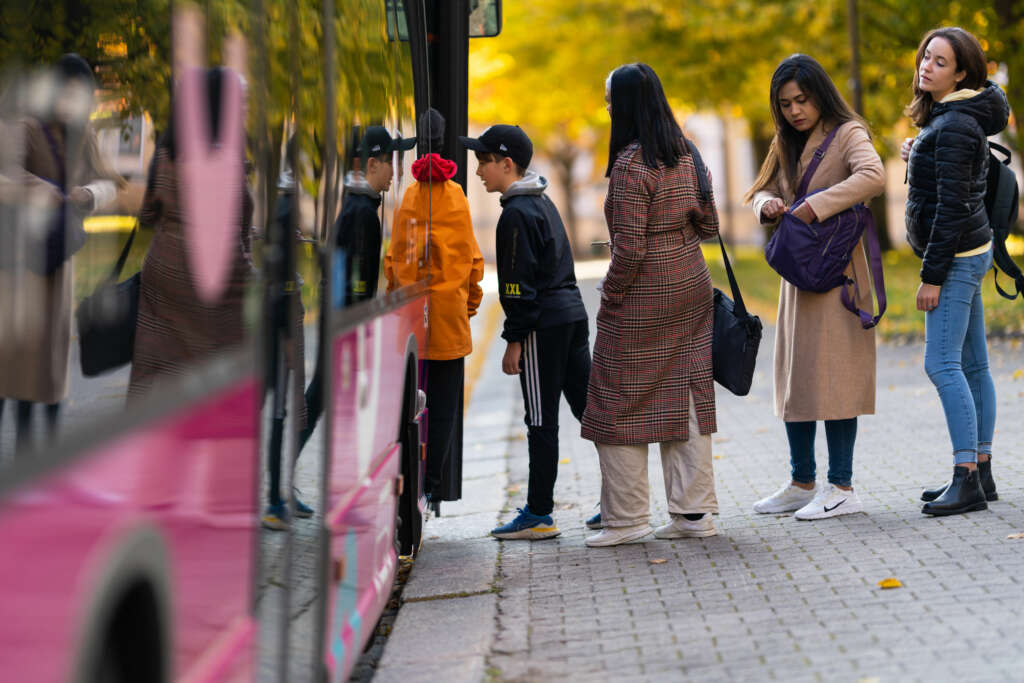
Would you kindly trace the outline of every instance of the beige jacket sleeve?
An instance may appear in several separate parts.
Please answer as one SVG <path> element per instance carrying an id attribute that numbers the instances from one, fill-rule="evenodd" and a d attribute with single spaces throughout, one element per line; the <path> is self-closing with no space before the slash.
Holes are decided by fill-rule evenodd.
<path id="1" fill-rule="evenodd" d="M 850 122 L 840 127 L 836 139 L 833 144 L 838 146 L 841 158 L 849 173 L 846 179 L 806 199 L 820 222 L 859 203 L 864 203 L 883 192 L 885 185 L 885 172 L 882 162 L 871 141 L 867 131 L 860 123 Z"/>
<path id="2" fill-rule="evenodd" d="M 766 203 L 773 199 L 784 199 L 778 186 L 777 178 L 771 181 L 767 186 L 754 194 L 751 204 L 754 212 L 759 222 L 766 224 L 776 223 L 777 219 L 771 220 L 765 220 L 762 214 L 762 210 Z"/>

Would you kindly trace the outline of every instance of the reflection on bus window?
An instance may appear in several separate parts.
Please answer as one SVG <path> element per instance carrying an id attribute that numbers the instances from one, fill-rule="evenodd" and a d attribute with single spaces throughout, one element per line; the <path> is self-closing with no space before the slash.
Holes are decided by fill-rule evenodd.
<path id="1" fill-rule="evenodd" d="M 380 213 L 382 194 L 391 188 L 395 173 L 396 153 L 408 150 L 415 146 L 416 138 L 393 137 L 384 126 L 375 125 L 367 127 L 361 139 L 353 169 L 346 174 L 343 205 L 335 227 L 337 258 L 345 264 L 337 269 L 347 284 L 342 298 L 345 306 L 373 298 L 377 295 L 383 237 Z"/>
<path id="2" fill-rule="evenodd" d="M 223 181 L 226 188 L 239 187 L 237 196 L 226 200 L 238 202 L 240 209 L 235 212 L 237 224 L 229 245 L 229 272 L 218 299 L 205 301 L 197 289 L 195 258 L 189 252 L 193 240 L 187 238 L 187 220 L 201 222 L 200 229 L 190 233 L 224 231 L 228 226 L 210 225 L 203 210 L 187 212 L 182 203 L 182 164 L 188 136 L 202 135 L 200 131 L 186 129 L 176 117 L 168 121 L 166 131 L 159 141 L 146 183 L 146 191 L 139 219 L 142 226 L 153 230 L 152 241 L 143 266 L 129 396 L 143 395 L 163 378 L 184 374 L 186 370 L 217 351 L 240 344 L 243 338 L 243 306 L 247 284 L 252 273 L 250 230 L 253 208 L 252 198 L 244 178 L 234 182 Z M 228 126 L 221 116 L 222 94 L 230 78 L 238 86 L 239 74 L 224 68 L 211 68 L 204 73 L 204 87 L 210 139 L 202 144 L 215 144 Z"/>
<path id="3" fill-rule="evenodd" d="M 73 299 L 73 258 L 87 241 L 82 219 L 113 201 L 124 180 L 101 158 L 90 116 L 94 108 L 96 84 L 91 66 L 77 54 L 66 54 L 50 69 L 35 74 L 21 82 L 3 83 L 6 106 L 0 129 L 0 237 L 0 412 L 6 403 L 15 403 L 17 446 L 20 450 L 31 446 L 32 422 L 37 403 L 44 409 L 51 437 L 56 427 L 60 403 L 67 397 Z"/>

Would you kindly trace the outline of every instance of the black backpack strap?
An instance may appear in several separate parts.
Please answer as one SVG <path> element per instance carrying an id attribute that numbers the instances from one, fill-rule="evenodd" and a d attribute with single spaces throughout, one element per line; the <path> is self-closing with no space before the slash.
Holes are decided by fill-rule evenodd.
<path id="1" fill-rule="evenodd" d="M 106 281 L 115 284 L 118 280 L 125 264 L 135 237 L 138 231 L 138 220 L 136 220 L 128 239 L 124 245 L 118 258 L 111 272 Z"/>

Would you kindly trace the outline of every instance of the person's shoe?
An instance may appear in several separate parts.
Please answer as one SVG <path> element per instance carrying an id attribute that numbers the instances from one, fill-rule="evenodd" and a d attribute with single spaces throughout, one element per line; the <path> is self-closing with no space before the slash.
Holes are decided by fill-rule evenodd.
<path id="1" fill-rule="evenodd" d="M 794 517 L 799 520 L 818 520 L 842 515 L 863 512 L 863 506 L 855 490 L 844 490 L 830 483 L 822 487 L 810 502 L 795 512 Z"/>
<path id="2" fill-rule="evenodd" d="M 773 494 L 756 502 L 753 506 L 754 511 L 761 514 L 771 514 L 792 512 L 800 509 L 813 500 L 819 489 L 816 481 L 814 488 L 807 490 L 794 485 L 790 481 Z"/>
<path id="3" fill-rule="evenodd" d="M 283 502 L 279 503 L 268 505 L 261 518 L 261 522 L 263 527 L 274 530 L 286 530 L 288 526 L 287 518 L 288 520 L 287 510 Z"/>
<path id="4" fill-rule="evenodd" d="M 652 529 L 648 523 L 638 525 L 629 527 L 605 527 L 601 532 L 586 539 L 585 544 L 589 547 L 602 547 L 613 546 L 633 542 L 643 538 L 652 532 Z"/>
<path id="5" fill-rule="evenodd" d="M 987 509 L 988 506 L 982 489 L 978 470 L 970 470 L 964 466 L 955 466 L 952 480 L 940 496 L 933 501 L 925 503 L 922 509 L 922 513 L 935 516 L 945 516 Z"/>
<path id="6" fill-rule="evenodd" d="M 297 489 L 293 489 L 293 500 L 295 516 L 299 518 L 310 518 L 314 515 L 314 510 L 303 502 L 298 496 L 299 491 Z"/>
<path id="7" fill-rule="evenodd" d="M 661 539 L 694 538 L 707 537 L 717 535 L 717 531 L 712 520 L 712 515 L 706 513 L 701 519 L 692 521 L 681 515 L 671 515 L 671 520 L 668 524 L 658 527 L 654 533 L 655 537 Z"/>
<path id="8" fill-rule="evenodd" d="M 535 515 L 529 511 L 528 506 L 518 509 L 519 515 L 510 522 L 496 528 L 489 533 L 496 538 L 507 540 L 525 539 L 530 540 L 537 540 L 551 538 L 559 535 L 560 531 L 550 515 L 541 516 Z"/>
<path id="9" fill-rule="evenodd" d="M 588 529 L 597 530 L 603 529 L 604 525 L 602 521 L 601 513 L 598 512 L 586 520 L 585 524 Z"/>
<path id="10" fill-rule="evenodd" d="M 986 501 L 991 502 L 998 500 L 998 496 L 995 483 L 991 471 L 991 459 L 984 462 L 978 461 L 978 471 L 981 485 Z M 947 482 L 941 486 L 933 489 L 924 490 L 921 496 L 921 500 L 925 502 L 930 502 L 936 500 L 946 489 L 951 482 Z"/>

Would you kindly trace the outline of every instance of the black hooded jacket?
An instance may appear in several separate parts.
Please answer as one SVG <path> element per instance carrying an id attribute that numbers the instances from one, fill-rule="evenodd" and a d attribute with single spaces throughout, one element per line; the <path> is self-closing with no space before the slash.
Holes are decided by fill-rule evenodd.
<path id="1" fill-rule="evenodd" d="M 916 254 L 923 258 L 921 278 L 924 283 L 941 285 L 945 280 L 955 254 L 985 245 L 992 237 L 984 202 L 988 169 L 988 146 L 986 138 L 1003 130 L 1008 122 L 1009 108 L 1005 95 L 996 84 L 989 82 L 980 94 L 965 100 L 934 104 L 931 117 L 915 139 L 908 162 L 909 189 L 905 216 L 908 241 Z"/>
<path id="2" fill-rule="evenodd" d="M 548 181 L 531 171 L 507 189 L 500 199 L 503 210 L 497 225 L 496 251 L 500 301 L 506 316 L 502 337 L 511 343 L 521 341 L 532 331 L 587 319 L 587 314 L 575 278 L 573 257 L 565 229 L 557 210 L 545 193 Z"/>

